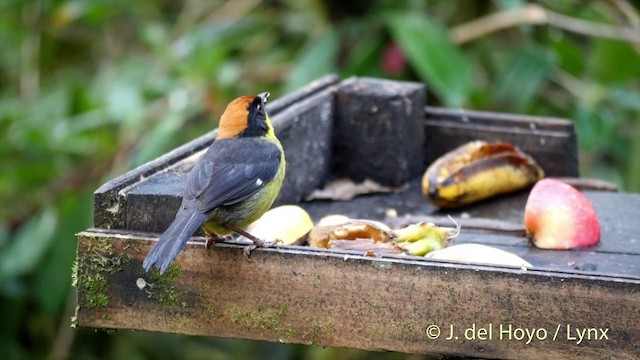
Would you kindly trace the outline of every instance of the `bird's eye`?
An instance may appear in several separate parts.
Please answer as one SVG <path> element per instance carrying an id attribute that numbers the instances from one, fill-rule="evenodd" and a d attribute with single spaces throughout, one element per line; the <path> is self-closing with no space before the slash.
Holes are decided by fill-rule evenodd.
<path id="1" fill-rule="evenodd" d="M 256 108 L 258 112 L 262 112 L 262 105 L 258 104 Z"/>

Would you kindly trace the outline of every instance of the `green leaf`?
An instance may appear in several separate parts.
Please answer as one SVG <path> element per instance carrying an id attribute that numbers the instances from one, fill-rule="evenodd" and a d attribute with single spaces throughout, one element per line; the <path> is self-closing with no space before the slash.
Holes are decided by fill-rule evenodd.
<path id="1" fill-rule="evenodd" d="M 371 37 L 364 37 L 355 43 L 344 62 L 344 69 L 342 74 L 346 76 L 372 76 L 375 69 L 380 67 L 380 55 L 376 56 L 382 46 L 382 37 L 373 36 Z"/>
<path id="2" fill-rule="evenodd" d="M 77 240 L 75 234 L 92 225 L 92 198 L 90 190 L 79 193 L 67 194 L 60 200 L 59 205 L 60 222 L 54 237 L 55 238 L 47 257 L 41 261 L 38 270 L 38 275 L 35 279 L 33 288 L 34 298 L 45 313 L 53 315 L 62 308 L 71 287 L 71 268 L 76 255 Z"/>
<path id="3" fill-rule="evenodd" d="M 577 43 L 557 29 L 550 29 L 549 33 L 555 36 L 549 36 L 548 45 L 557 59 L 558 66 L 565 71 L 575 76 L 580 76 L 584 72 L 585 64 L 585 59 L 583 51 L 578 45 Z"/>
<path id="4" fill-rule="evenodd" d="M 9 239 L 9 232 L 5 223 L 0 222 L 0 249 L 4 249 L 2 248 L 8 243 Z"/>
<path id="5" fill-rule="evenodd" d="M 170 149 L 171 145 L 175 145 L 173 141 L 176 139 L 176 135 L 180 130 L 186 118 L 183 114 L 175 112 L 169 112 L 147 132 L 139 145 L 138 149 L 132 157 L 132 162 L 134 166 L 140 165 L 161 155 Z"/>
<path id="6" fill-rule="evenodd" d="M 54 209 L 49 208 L 30 218 L 27 222 L 22 225 L 13 238 L 6 250 L 4 250 L 0 259 L 0 287 L 7 281 L 33 271 L 45 252 L 49 249 L 57 223 L 57 215 Z"/>
<path id="7" fill-rule="evenodd" d="M 622 107 L 634 110 L 640 113 L 640 94 L 637 92 L 630 89 L 616 88 L 611 88 L 606 94 L 607 98 L 616 104 Z"/>
<path id="8" fill-rule="evenodd" d="M 337 32 L 329 31 L 318 39 L 312 39 L 301 51 L 290 73 L 284 91 L 289 92 L 307 84 L 309 82 L 324 75 L 335 71 L 335 62 L 339 44 Z"/>
<path id="9" fill-rule="evenodd" d="M 552 57 L 544 49 L 529 46 L 515 51 L 500 74 L 497 87 L 497 98 L 504 101 L 511 106 L 511 111 L 524 111 L 528 105 L 538 93 L 541 87 L 548 76 L 553 66 Z"/>
<path id="10" fill-rule="evenodd" d="M 421 15 L 392 16 L 388 22 L 393 38 L 403 50 L 409 62 L 431 89 L 448 107 L 459 107 L 465 104 L 470 94 L 472 86 L 472 64 L 469 59 L 461 49 L 451 42 L 446 29 L 441 25 Z"/>
<path id="11" fill-rule="evenodd" d="M 640 141 L 637 140 L 640 139 L 640 126 L 636 125 L 636 129 L 633 135 L 632 134 L 632 139 L 636 139 L 636 141 L 631 141 L 631 145 L 629 151 L 629 155 L 627 161 L 627 167 L 628 171 L 625 175 L 626 185 L 627 190 L 634 192 L 640 192 L 640 166 L 637 165 L 640 164 Z"/>
<path id="12" fill-rule="evenodd" d="M 495 4 L 498 8 L 502 9 L 509 10 L 519 9 L 525 6 L 526 2 L 523 0 L 494 0 Z"/>
<path id="13" fill-rule="evenodd" d="M 129 124 L 135 128 L 143 123 L 144 115 L 148 105 L 145 101 L 144 93 L 145 87 L 154 77 L 150 75 L 151 68 L 148 60 L 135 58 L 126 60 L 120 63 L 107 66 L 95 77 L 91 91 L 91 94 L 107 116 L 120 122 Z"/>
<path id="14" fill-rule="evenodd" d="M 632 47 L 624 42 L 602 39 L 596 39 L 592 55 L 588 57 L 591 59 L 589 66 L 594 78 L 599 82 L 608 83 L 620 83 L 633 81 L 635 82 L 640 75 L 640 54 Z"/>

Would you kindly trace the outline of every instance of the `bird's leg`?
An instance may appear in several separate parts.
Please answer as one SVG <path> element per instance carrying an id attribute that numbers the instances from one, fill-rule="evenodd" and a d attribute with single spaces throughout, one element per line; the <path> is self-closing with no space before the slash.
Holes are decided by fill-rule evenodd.
<path id="1" fill-rule="evenodd" d="M 270 247 L 276 244 L 273 242 L 269 242 L 258 238 L 243 230 L 239 228 L 229 228 L 233 231 L 239 234 L 252 241 L 252 244 L 247 245 L 244 249 L 245 258 L 249 259 L 250 254 L 255 248 L 260 247 Z"/>

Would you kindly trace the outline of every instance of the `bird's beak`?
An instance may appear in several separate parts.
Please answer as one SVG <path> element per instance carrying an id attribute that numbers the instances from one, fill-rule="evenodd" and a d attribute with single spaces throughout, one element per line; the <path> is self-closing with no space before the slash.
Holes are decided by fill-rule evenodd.
<path id="1" fill-rule="evenodd" d="M 268 98 L 270 95 L 270 93 L 268 92 L 264 92 L 257 95 L 257 96 L 261 98 L 263 104 L 267 102 Z"/>

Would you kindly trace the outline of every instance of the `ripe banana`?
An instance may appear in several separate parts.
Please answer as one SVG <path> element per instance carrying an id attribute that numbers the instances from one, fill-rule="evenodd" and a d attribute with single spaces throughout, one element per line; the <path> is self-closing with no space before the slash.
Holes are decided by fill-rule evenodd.
<path id="1" fill-rule="evenodd" d="M 497 195 L 512 192 L 529 186 L 544 177 L 544 171 L 532 158 L 511 144 L 503 142 L 488 143 L 484 141 L 472 141 L 457 148 L 445 154 L 436 160 L 425 172 L 422 181 L 422 190 L 425 197 L 438 206 L 449 208 L 465 205 Z"/>

